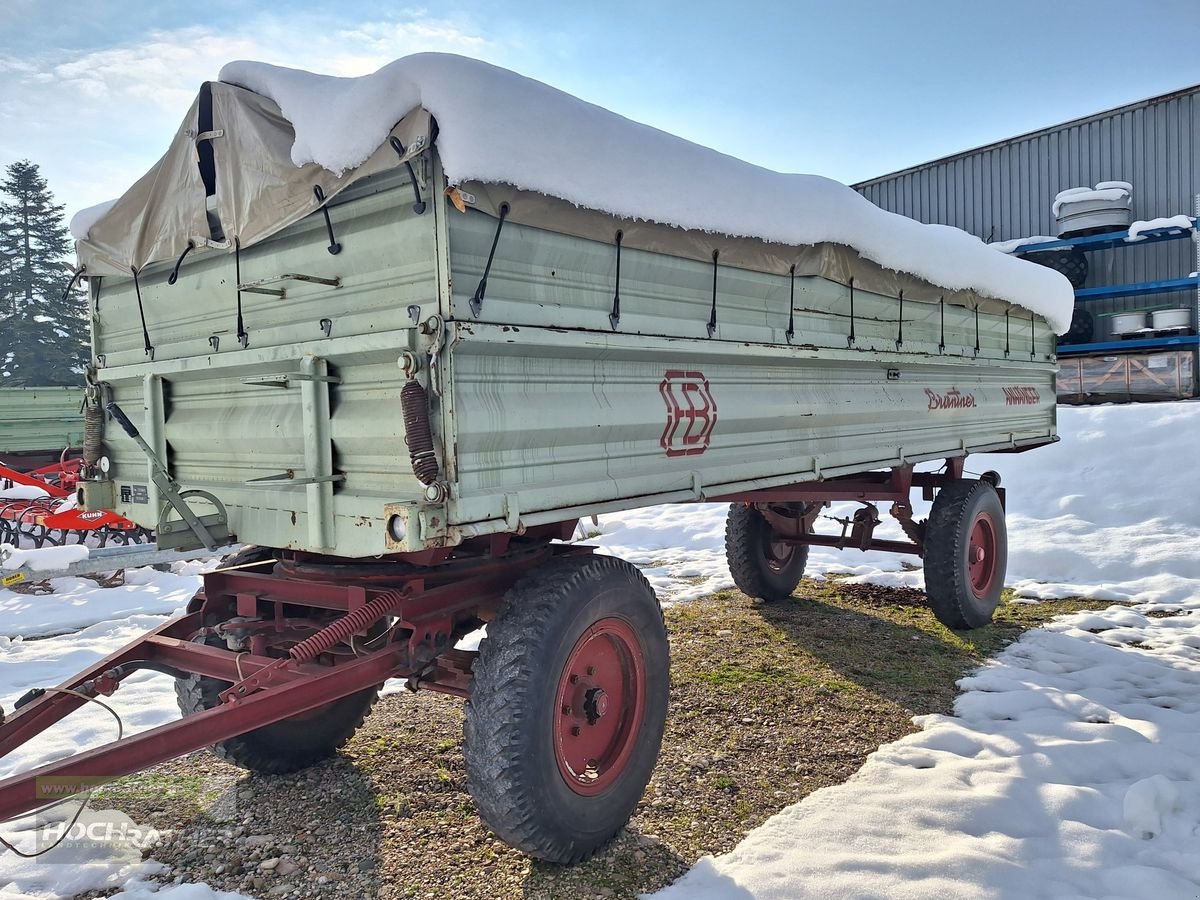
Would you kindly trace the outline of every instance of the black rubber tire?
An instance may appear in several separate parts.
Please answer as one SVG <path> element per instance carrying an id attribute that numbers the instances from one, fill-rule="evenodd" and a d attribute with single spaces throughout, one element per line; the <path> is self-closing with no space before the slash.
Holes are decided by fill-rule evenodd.
<path id="1" fill-rule="evenodd" d="M 348 741 L 369 713 L 378 696 L 379 685 L 342 698 L 310 713 L 265 726 L 211 746 L 210 750 L 221 759 L 257 774 L 285 774 L 303 769 L 331 756 Z M 195 675 L 174 681 L 178 706 L 184 716 L 218 706 L 220 693 L 231 684 L 217 679 Z M 217 647 L 224 644 L 217 638 L 211 637 L 205 641 Z"/>
<path id="2" fill-rule="evenodd" d="M 974 629 L 988 624 L 1000 600 L 1007 563 L 1007 540 L 1003 506 L 993 485 L 986 481 L 965 480 L 952 483 L 940 489 L 934 500 L 925 533 L 924 570 L 927 596 L 936 618 L 949 628 L 960 630 Z M 969 570 L 970 539 L 975 523 L 982 516 L 988 516 L 994 529 L 994 572 L 985 590 L 979 591 L 972 583 Z"/>
<path id="3" fill-rule="evenodd" d="M 793 546 L 789 556 L 781 563 L 767 554 L 772 530 L 757 508 L 741 503 L 732 503 L 728 512 L 725 539 L 727 562 L 736 586 L 746 595 L 768 601 L 784 600 L 790 597 L 802 579 L 806 567 L 809 548 L 805 546 Z"/>
<path id="4" fill-rule="evenodd" d="M 643 794 L 657 761 L 665 725 L 669 690 L 669 646 L 659 604 L 651 586 L 634 566 L 611 556 L 596 556 L 555 561 L 528 575 L 509 590 L 480 647 L 466 709 L 464 750 L 469 790 L 485 823 L 505 842 L 531 856 L 556 863 L 574 863 L 590 857 L 624 827 Z M 589 627 L 605 618 L 618 618 L 631 625 L 640 645 L 645 674 L 645 702 L 640 725 L 627 763 L 613 785 L 591 797 L 574 792 L 559 770 L 554 744 L 557 689 L 573 649 Z"/>
<path id="5" fill-rule="evenodd" d="M 1092 340 L 1094 332 L 1094 320 L 1092 315 L 1086 310 L 1080 307 L 1075 307 L 1070 326 L 1067 332 L 1058 338 L 1058 343 L 1066 345 L 1088 343 Z"/>
<path id="6" fill-rule="evenodd" d="M 1027 253 L 1022 257 L 1029 261 L 1055 270 L 1065 275 L 1073 287 L 1078 288 L 1082 287 L 1086 281 L 1089 269 L 1087 256 L 1083 251 L 1075 247 Z"/>

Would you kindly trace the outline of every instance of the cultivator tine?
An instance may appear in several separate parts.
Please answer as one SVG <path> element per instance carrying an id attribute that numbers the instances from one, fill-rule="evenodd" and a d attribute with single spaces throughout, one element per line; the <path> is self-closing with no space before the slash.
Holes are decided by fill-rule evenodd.
<path id="1" fill-rule="evenodd" d="M 30 545 L 38 549 L 47 546 L 63 546 L 72 542 L 97 547 L 106 547 L 110 542 L 122 546 L 154 542 L 153 532 L 109 511 L 85 513 L 72 508 L 62 508 L 74 493 L 82 463 L 80 459 L 63 459 L 57 464 L 30 472 L 22 473 L 0 464 L 0 488 L 26 487 L 40 489 L 47 496 L 31 498 L 0 498 L 0 542 L 17 546 Z"/>

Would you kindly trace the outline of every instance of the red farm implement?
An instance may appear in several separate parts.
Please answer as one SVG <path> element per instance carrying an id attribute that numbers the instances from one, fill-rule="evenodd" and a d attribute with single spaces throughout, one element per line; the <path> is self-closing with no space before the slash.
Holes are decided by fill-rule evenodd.
<path id="1" fill-rule="evenodd" d="M 37 548 L 75 543 L 103 547 L 110 543 L 122 545 L 144 543 L 152 539 L 151 532 L 110 511 L 85 511 L 74 508 L 74 496 L 84 460 L 78 458 L 68 458 L 65 452 L 57 463 L 30 471 L 23 472 L 0 463 L 0 542 L 15 545 L 30 544 Z"/>

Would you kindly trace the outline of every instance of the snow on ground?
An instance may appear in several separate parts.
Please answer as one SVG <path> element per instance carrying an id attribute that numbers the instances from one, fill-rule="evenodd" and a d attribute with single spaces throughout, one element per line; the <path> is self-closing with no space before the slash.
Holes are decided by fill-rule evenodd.
<path id="1" fill-rule="evenodd" d="M 772 172 L 623 117 L 524 76 L 478 61 L 448 54 L 426 53 L 400 58 L 372 74 L 356 78 L 331 77 L 249 61 L 232 62 L 221 69 L 220 78 L 274 99 L 296 132 L 291 157 L 298 166 L 312 161 L 338 174 L 361 163 L 381 145 L 398 120 L 419 105 L 437 117 L 439 151 L 449 182 L 476 181 L 514 185 L 618 216 L 733 236 L 749 236 L 794 247 L 829 242 L 852 247 L 884 268 L 910 273 L 950 290 L 969 288 L 1040 312 L 1061 333 L 1069 327 L 1075 297 L 1067 280 L 1054 271 L 990 252 L 979 239 L 953 227 L 923 224 L 882 210 L 843 184 L 818 176 Z M 738 197 L 738 203 L 713 204 L 712 196 Z"/>
<path id="2" fill-rule="evenodd" d="M 1008 491 L 1009 585 L 1026 598 L 1084 596 L 1139 604 L 1067 617 L 1026 636 L 965 681 L 953 716 L 922 717 L 922 732 L 880 749 L 848 784 L 821 791 L 769 821 L 730 855 L 704 860 L 663 898 L 908 897 L 1193 897 L 1200 893 L 1200 864 L 1192 846 L 1200 829 L 1200 787 L 1190 781 L 1200 765 L 1200 502 L 1179 461 L 1179 449 L 1200 443 L 1200 402 L 1059 409 L 1060 444 L 1023 454 L 972 458 L 971 470 L 997 469 Z M 205 563 L 177 563 L 173 573 L 133 570 L 123 588 L 99 588 L 83 579 L 55 579 L 55 594 L 35 597 L 0 589 L 0 702 L 7 710 L 28 688 L 55 684 L 178 612 L 198 587 Z M 732 585 L 723 557 L 724 505 L 658 507 L 601 517 L 596 534 L 581 538 L 641 565 L 665 602 L 678 602 Z M 31 864 L 0 854 L 0 900 L 69 897 L 83 877 L 98 887 L 127 886 L 122 900 L 146 900 L 153 886 L 138 879 L 140 861 L 81 859 L 59 866 Z M 0 778 L 113 738 L 116 724 L 107 712 L 89 704 L 34 742 L 0 761 Z M 809 559 L 812 575 L 922 587 L 922 573 L 905 557 L 814 548 Z M 165 675 L 133 675 L 112 701 L 130 734 L 176 718 L 172 684 Z M 154 894 L 172 900 L 236 900 L 201 886 L 180 886 Z M 887 518 L 879 536 L 900 538 L 899 528 Z M 838 503 L 828 514 L 847 515 L 855 505 Z M 10 822 L 0 833 L 29 839 Z M 1161 618 L 1149 614 L 1177 610 L 1185 614 Z"/>
<path id="3" fill-rule="evenodd" d="M 819 791 L 753 830 L 732 853 L 703 859 L 682 879 L 655 896 L 656 900 L 786 900 L 857 897 L 903 898 L 1193 898 L 1200 894 L 1200 859 L 1195 852 L 1200 821 L 1200 589 L 1169 618 L 1148 618 L 1154 603 L 1067 616 L 1030 633 L 962 682 L 953 716 L 919 716 L 922 731 L 879 749 L 848 783 Z"/>
<path id="4" fill-rule="evenodd" d="M 127 570 L 124 586 L 98 587 L 96 582 L 85 578 L 67 577 L 53 579 L 53 594 L 37 595 L 0 590 L 0 634 L 9 637 L 41 637 L 69 632 L 102 622 L 146 612 L 170 615 L 183 606 L 199 588 L 198 577 L 145 569 Z"/>

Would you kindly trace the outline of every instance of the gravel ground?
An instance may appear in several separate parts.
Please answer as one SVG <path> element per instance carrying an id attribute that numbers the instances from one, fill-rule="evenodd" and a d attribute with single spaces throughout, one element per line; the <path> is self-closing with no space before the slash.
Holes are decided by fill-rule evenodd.
<path id="1" fill-rule="evenodd" d="M 384 697 L 342 755 L 307 771 L 284 777 L 251 777 L 204 752 L 119 783 L 93 801 L 95 807 L 117 806 L 139 821 L 169 831 L 148 854 L 173 868 L 163 880 L 200 881 L 257 897 L 382 898 L 629 898 L 671 883 L 701 855 L 726 851 L 769 816 L 819 788 L 848 779 L 875 748 L 913 730 L 912 715 L 950 709 L 958 675 L 1028 627 L 1083 603 L 1003 606 L 996 624 L 964 636 L 936 624 L 919 591 L 805 582 L 792 602 L 763 605 L 731 591 L 670 608 L 665 613 L 672 646 L 671 708 L 660 764 L 627 830 L 592 860 L 569 868 L 535 862 L 494 839 L 480 821 L 467 793 L 461 745 L 462 703 L 431 693 Z"/>

